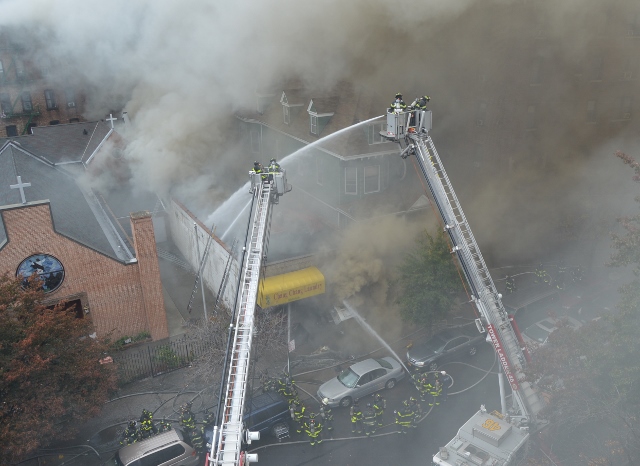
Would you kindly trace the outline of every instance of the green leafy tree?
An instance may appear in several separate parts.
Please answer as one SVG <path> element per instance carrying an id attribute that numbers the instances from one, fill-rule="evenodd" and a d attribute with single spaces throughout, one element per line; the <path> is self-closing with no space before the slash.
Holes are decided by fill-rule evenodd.
<path id="1" fill-rule="evenodd" d="M 416 244 L 412 251 L 405 256 L 403 263 L 399 266 L 400 278 L 400 293 L 397 301 L 403 318 L 423 325 L 431 325 L 434 321 L 447 315 L 452 307 L 456 295 L 461 289 L 461 283 L 449 246 L 443 231 L 434 236 L 425 230 L 417 239 Z"/>
<path id="2" fill-rule="evenodd" d="M 551 422 L 549 437 L 554 439 L 554 450 L 560 459 L 568 464 L 608 465 L 619 464 L 640 464 L 640 338 L 640 280 L 637 278 L 620 288 L 621 298 L 616 311 L 575 331 L 568 327 L 561 328 L 550 335 L 549 342 L 535 353 L 534 361 L 527 370 L 528 375 L 548 396 L 549 403 L 540 414 Z M 616 267 L 633 266 L 635 277 L 640 277 L 640 215 L 619 218 L 624 233 L 612 235 L 614 251 L 609 265 Z M 630 156 L 620 152 L 615 154 L 635 170 L 634 181 L 640 181 L 640 165 Z"/>
<path id="3" fill-rule="evenodd" d="M 71 439 L 77 433 L 73 426 L 86 419 L 96 416 L 112 391 L 116 389 L 116 375 L 112 366 L 99 363 L 107 347 L 103 342 L 88 337 L 93 331 L 90 319 L 79 319 L 62 304 L 49 308 L 42 303 L 46 294 L 37 286 L 37 278 L 31 282 L 31 286 L 23 288 L 20 280 L 6 274 L 0 276 L 0 404 L 0 464 L 16 462 L 53 441 Z"/>

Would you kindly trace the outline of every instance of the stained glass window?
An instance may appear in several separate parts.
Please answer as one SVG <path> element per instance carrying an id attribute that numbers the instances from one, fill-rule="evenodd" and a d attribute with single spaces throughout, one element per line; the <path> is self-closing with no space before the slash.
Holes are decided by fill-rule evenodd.
<path id="1" fill-rule="evenodd" d="M 29 277 L 36 274 L 41 282 L 43 290 L 48 293 L 56 290 L 63 282 L 65 274 L 64 269 L 60 261 L 54 257 L 46 254 L 37 254 L 29 257 L 22 261 L 17 270 L 16 276 L 22 277 L 24 286 L 27 285 Z"/>

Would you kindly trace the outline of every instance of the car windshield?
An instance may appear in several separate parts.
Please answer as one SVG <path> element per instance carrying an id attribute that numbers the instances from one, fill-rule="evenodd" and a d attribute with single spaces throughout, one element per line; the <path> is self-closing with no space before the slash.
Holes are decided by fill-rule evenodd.
<path id="1" fill-rule="evenodd" d="M 338 380 L 344 385 L 349 388 L 354 388 L 359 378 L 359 376 L 349 368 L 349 369 L 345 370 L 338 375 Z"/>
<path id="2" fill-rule="evenodd" d="M 376 362 L 380 364 L 380 366 L 381 366 L 386 369 L 391 370 L 393 367 L 389 362 L 383 359 L 375 359 Z"/>
<path id="3" fill-rule="evenodd" d="M 427 352 L 431 352 L 436 353 L 441 352 L 446 343 L 441 337 L 435 336 L 420 345 L 420 348 L 426 350 Z"/>
<path id="4" fill-rule="evenodd" d="M 530 338 L 540 343 L 544 343 L 551 332 L 539 327 L 536 323 L 525 330 L 525 334 Z"/>

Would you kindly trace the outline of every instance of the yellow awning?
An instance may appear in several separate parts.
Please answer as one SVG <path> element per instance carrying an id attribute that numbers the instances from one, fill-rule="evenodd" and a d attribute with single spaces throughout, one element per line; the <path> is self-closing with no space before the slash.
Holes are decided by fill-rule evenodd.
<path id="1" fill-rule="evenodd" d="M 270 277 L 260 281 L 257 303 L 260 307 L 265 308 L 287 303 L 323 293 L 325 292 L 325 280 L 323 274 L 315 267 L 309 267 L 298 271 L 288 273 Z"/>

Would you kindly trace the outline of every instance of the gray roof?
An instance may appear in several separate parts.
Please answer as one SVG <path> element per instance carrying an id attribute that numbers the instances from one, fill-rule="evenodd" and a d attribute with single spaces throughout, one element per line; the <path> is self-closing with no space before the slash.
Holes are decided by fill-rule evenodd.
<path id="1" fill-rule="evenodd" d="M 19 190 L 9 187 L 17 183 L 17 176 L 21 176 L 22 183 L 31 183 L 30 187 L 24 188 L 26 202 L 49 200 L 55 231 L 88 247 L 117 260 L 126 261 L 133 258 L 133 252 L 128 249 L 114 226 L 113 222 L 107 215 L 101 201 L 91 190 L 80 187 L 75 181 L 82 171 L 82 164 L 75 170 L 67 165 L 66 171 L 49 162 L 26 151 L 23 144 L 18 145 L 12 141 L 7 141 L 0 149 L 0 206 L 22 204 Z M 4 245 L 7 238 L 3 222 L 0 217 L 0 245 Z"/>
<path id="2" fill-rule="evenodd" d="M 61 164 L 73 162 L 81 162 L 86 163 L 91 156 L 100 146 L 103 141 L 110 134 L 111 126 L 107 122 L 101 121 L 88 122 L 32 127 L 32 135 L 27 135 L 9 138 L 0 138 L 0 144 L 11 141 L 33 154 L 55 164 Z"/>

